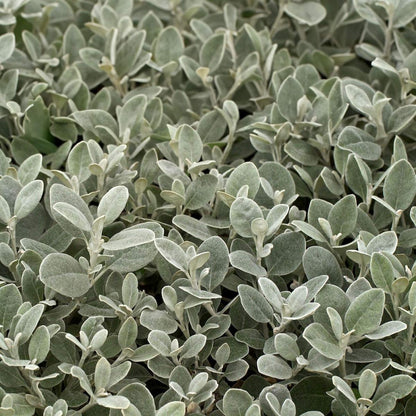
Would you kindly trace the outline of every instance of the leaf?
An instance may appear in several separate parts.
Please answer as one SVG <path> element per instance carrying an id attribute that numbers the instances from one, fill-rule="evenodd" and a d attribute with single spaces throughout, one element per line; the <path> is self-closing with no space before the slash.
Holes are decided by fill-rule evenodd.
<path id="1" fill-rule="evenodd" d="M 144 384 L 135 382 L 136 383 L 130 383 L 118 391 L 118 395 L 126 397 L 130 402 L 133 405 L 139 410 L 141 416 L 155 416 L 156 412 L 155 407 L 154 400 L 151 394 Z M 112 410 L 110 415 L 113 416 Z"/>
<path id="2" fill-rule="evenodd" d="M 50 346 L 50 335 L 48 330 L 46 326 L 39 326 L 36 330 L 30 340 L 29 345 L 28 352 L 30 360 L 35 360 L 35 363 L 42 363 L 46 358 L 49 352 Z"/>
<path id="3" fill-rule="evenodd" d="M 129 196 L 128 189 L 124 186 L 116 186 L 108 191 L 101 199 L 98 206 L 97 211 L 97 218 L 105 214 L 105 224 L 110 224 L 116 220 L 120 215 L 124 209 L 128 200 Z"/>
<path id="4" fill-rule="evenodd" d="M 249 393 L 243 390 L 232 388 L 226 391 L 224 395 L 223 402 L 223 412 L 225 416 L 241 416 L 245 415 L 247 410 L 251 405 L 253 401 Z"/>
<path id="5" fill-rule="evenodd" d="M 268 273 L 271 275 L 278 275 L 283 276 L 294 272 L 302 262 L 302 258 L 306 248 L 306 241 L 302 234 L 298 232 L 286 232 L 277 236 L 272 242 L 273 247 L 269 256 L 266 257 L 266 262 Z"/>
<path id="6" fill-rule="evenodd" d="M 414 170 L 410 163 L 407 160 L 401 159 L 394 164 L 389 171 L 385 180 L 383 189 L 383 193 L 385 201 L 396 210 L 406 210 L 412 203 L 416 194 L 416 178 Z"/>
<path id="7" fill-rule="evenodd" d="M 382 339 L 390 336 L 400 332 L 406 329 L 407 325 L 403 322 L 399 321 L 391 321 L 385 323 L 381 325 L 374 331 L 366 335 L 366 338 L 374 340 L 375 339 Z"/>
<path id="8" fill-rule="evenodd" d="M 53 205 L 53 209 L 57 212 L 69 222 L 74 226 L 84 231 L 91 232 L 91 225 L 87 218 L 75 207 L 65 202 L 59 202 Z"/>
<path id="9" fill-rule="evenodd" d="M 291 1 L 284 6 L 284 10 L 289 16 L 299 21 L 300 23 L 310 25 L 308 26 L 313 26 L 317 24 L 323 20 L 326 16 L 326 10 L 320 3 L 312 1 L 308 1 L 300 3 L 296 3 Z"/>
<path id="10" fill-rule="evenodd" d="M 18 179 L 22 185 L 26 185 L 37 178 L 42 166 L 42 157 L 40 154 L 36 154 L 29 157 L 23 162 L 19 168 L 18 173 Z"/>
<path id="11" fill-rule="evenodd" d="M 247 273 L 251 274 L 258 277 L 266 276 L 267 272 L 263 267 L 257 264 L 255 257 L 248 253 L 243 250 L 237 250 L 230 253 L 230 262 L 232 266 Z"/>
<path id="12" fill-rule="evenodd" d="M 202 154 L 203 144 L 201 139 L 198 134 L 193 128 L 188 125 L 184 124 L 179 127 L 176 133 L 175 137 L 178 142 L 178 150 L 179 158 L 183 161 L 188 160 L 192 162 L 198 162 L 200 159 Z"/>
<path id="13" fill-rule="evenodd" d="M 263 218 L 262 212 L 260 208 L 253 200 L 246 198 L 238 197 L 232 204 L 230 210 L 230 218 L 231 224 L 235 230 L 240 236 L 245 237 L 252 237 L 251 223 L 254 219 L 259 218 Z"/>
<path id="14" fill-rule="evenodd" d="M 210 72 L 211 73 L 215 72 L 220 66 L 223 60 L 226 48 L 226 36 L 222 33 L 215 33 L 204 42 L 200 50 L 199 55 L 199 61 L 201 66 L 209 68 Z"/>
<path id="15" fill-rule="evenodd" d="M 155 245 L 160 254 L 170 263 L 177 268 L 182 271 L 187 272 L 187 261 L 185 253 L 179 245 L 170 240 L 166 238 L 155 238 Z"/>
<path id="16" fill-rule="evenodd" d="M 242 186 L 247 185 L 248 187 L 248 198 L 254 199 L 259 189 L 260 185 L 260 178 L 259 173 L 255 165 L 251 162 L 246 162 L 242 164 L 235 168 L 232 172 L 226 183 L 225 192 L 233 196 L 237 196 L 238 191 L 240 190 Z"/>
<path id="17" fill-rule="evenodd" d="M 328 275 L 330 283 L 341 286 L 343 278 L 341 269 L 334 255 L 330 251 L 318 246 L 308 247 L 304 254 L 302 261 L 306 276 L 310 279 L 322 275 Z"/>
<path id="18" fill-rule="evenodd" d="M 214 175 L 206 175 L 200 176 L 187 187 L 185 194 L 185 208 L 192 210 L 197 210 L 204 207 L 206 205 L 214 198 L 218 180 Z"/>
<path id="19" fill-rule="evenodd" d="M 334 236 L 340 233 L 344 238 L 345 237 L 353 232 L 355 228 L 358 214 L 357 209 L 357 205 L 356 200 L 354 195 L 347 195 L 336 203 L 331 209 L 329 213 L 328 220 L 330 225 Z"/>
<path id="20" fill-rule="evenodd" d="M 0 287 L 0 325 L 2 325 L 5 330 L 9 329 L 13 319 L 22 303 L 22 297 L 16 285 L 14 284 L 8 284 Z"/>
<path id="21" fill-rule="evenodd" d="M 384 255 L 376 251 L 371 257 L 370 267 L 372 279 L 376 287 L 380 288 L 387 292 L 387 293 L 391 293 L 392 284 L 394 279 L 394 271 L 393 266 L 388 258 Z"/>
<path id="22" fill-rule="evenodd" d="M 343 351 L 339 345 L 338 341 L 332 334 L 328 332 L 322 324 L 318 323 L 312 323 L 304 330 L 303 336 L 318 352 L 324 356 L 334 360 L 340 360 L 343 355 Z"/>
<path id="23" fill-rule="evenodd" d="M 282 358 L 269 354 L 267 354 L 260 357 L 257 361 L 257 367 L 259 372 L 267 376 L 275 378 L 279 380 L 284 380 L 288 379 L 292 377 L 292 369 Z"/>
<path id="24" fill-rule="evenodd" d="M 0 194 L 0 221 L 4 223 L 4 224 L 8 224 L 9 220 L 10 220 L 11 216 L 10 208 L 8 203 Z"/>
<path id="25" fill-rule="evenodd" d="M 40 201 L 42 197 L 44 186 L 43 182 L 40 180 L 36 180 L 29 183 L 22 188 L 18 194 L 15 201 L 14 208 L 14 215 L 20 220 L 30 214 L 36 207 Z"/>
<path id="26" fill-rule="evenodd" d="M 130 316 L 123 323 L 119 331 L 118 336 L 118 343 L 122 349 L 127 348 L 131 348 L 136 346 L 135 340 L 136 340 L 138 333 L 138 327 L 136 322 L 134 318 Z"/>
<path id="27" fill-rule="evenodd" d="M 96 400 L 98 405 L 106 408 L 115 409 L 126 409 L 129 407 L 130 403 L 128 399 L 122 396 L 118 396 L 108 395 L 110 396 L 102 397 L 97 397 Z"/>
<path id="28" fill-rule="evenodd" d="M 177 28 L 173 26 L 168 26 L 162 30 L 157 38 L 154 48 L 154 56 L 155 60 L 158 65 L 164 65 L 172 61 L 178 61 L 179 57 L 184 54 L 184 43 L 181 35 Z"/>
<path id="29" fill-rule="evenodd" d="M 156 412 L 156 416 L 185 416 L 186 410 L 185 404 L 181 402 L 171 402 L 165 405 Z"/>
<path id="30" fill-rule="evenodd" d="M 51 253 L 45 257 L 40 266 L 40 280 L 48 287 L 65 296 L 76 298 L 84 295 L 90 288 L 90 282 L 88 276 L 77 261 L 72 257 L 66 254 L 60 253 Z"/>
<path id="31" fill-rule="evenodd" d="M 296 79 L 289 75 L 285 80 L 280 87 L 278 92 L 277 99 L 277 105 L 282 116 L 288 121 L 295 123 L 297 119 L 298 113 L 298 109 L 297 104 L 299 100 L 303 97 L 304 93 L 302 85 Z"/>
<path id="32" fill-rule="evenodd" d="M 368 96 L 364 90 L 355 85 L 351 84 L 345 87 L 345 91 L 348 98 L 351 104 L 359 111 L 364 114 L 372 117 L 375 111 L 371 102 Z"/>
<path id="33" fill-rule="evenodd" d="M 352 302 L 345 315 L 345 322 L 346 326 L 349 331 L 354 330 L 354 336 L 360 336 L 371 333 L 379 327 L 384 310 L 384 306 L 385 296 L 383 290 L 379 289 L 370 289 L 360 295 Z"/>
<path id="34" fill-rule="evenodd" d="M 21 317 L 20 317 L 14 330 L 14 336 L 20 333 L 21 335 L 19 341 L 20 346 L 25 343 L 29 340 L 38 324 L 41 317 L 45 308 L 45 306 L 41 304 L 38 304 L 28 309 Z"/>
<path id="35" fill-rule="evenodd" d="M 386 395 L 391 395 L 397 400 L 407 396 L 413 391 L 416 385 L 416 381 L 407 375 L 395 375 L 389 377 L 380 384 L 373 398 L 373 401 L 376 401 L 380 398 Z"/>
<path id="36" fill-rule="evenodd" d="M 209 268 L 209 274 L 200 281 L 208 290 L 212 290 L 221 284 L 227 275 L 229 263 L 229 257 L 228 248 L 224 241 L 219 236 L 214 236 L 205 240 L 198 248 L 197 253 L 207 252 L 211 254 L 204 266 L 205 267 Z"/>
<path id="37" fill-rule="evenodd" d="M 124 250 L 130 248 L 135 247 L 152 242 L 155 238 L 154 232 L 148 229 L 142 228 L 127 228 L 114 235 L 110 240 L 102 245 L 105 250 L 114 251 Z"/>
<path id="38" fill-rule="evenodd" d="M 12 33 L 6 33 L 0 36 L 0 64 L 1 64 L 9 59 L 12 55 L 15 48 L 15 35 Z"/>
<path id="39" fill-rule="evenodd" d="M 416 115 L 416 105 L 405 105 L 400 107 L 393 111 L 389 118 L 388 125 L 388 131 L 394 133 L 398 134 L 403 130 L 410 125 Z"/>
<path id="40" fill-rule="evenodd" d="M 86 180 L 91 176 L 91 172 L 89 168 L 90 164 L 94 161 L 91 158 L 87 144 L 84 140 L 75 146 L 71 151 L 68 156 L 67 163 L 67 169 L 70 174 L 77 176 L 80 183 L 84 182 Z"/>
<path id="41" fill-rule="evenodd" d="M 266 323 L 270 322 L 273 318 L 273 310 L 262 294 L 261 294 L 255 289 L 247 285 L 242 284 L 238 286 L 238 292 L 240 297 L 241 303 L 245 311 L 251 318 L 257 322 Z"/>

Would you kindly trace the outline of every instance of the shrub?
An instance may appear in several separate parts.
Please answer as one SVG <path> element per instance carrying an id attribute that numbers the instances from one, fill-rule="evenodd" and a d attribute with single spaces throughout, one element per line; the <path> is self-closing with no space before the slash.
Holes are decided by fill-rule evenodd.
<path id="1" fill-rule="evenodd" d="M 102 416 L 316 416 L 415 415 L 416 319 L 415 210 L 416 106 L 415 0 L 278 0 L 122 0 L 80 1 L 2 0 L 0 14 L 0 416 Z"/>

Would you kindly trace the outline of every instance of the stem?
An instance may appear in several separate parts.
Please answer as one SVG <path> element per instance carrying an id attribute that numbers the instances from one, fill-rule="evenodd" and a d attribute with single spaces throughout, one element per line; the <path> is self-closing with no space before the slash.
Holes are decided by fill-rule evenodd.
<path id="1" fill-rule="evenodd" d="M 383 55 L 387 60 L 390 58 L 391 50 L 392 39 L 393 23 L 393 19 L 391 15 L 389 15 L 388 24 L 386 29 L 385 40 Z"/>
<path id="2" fill-rule="evenodd" d="M 228 137 L 228 141 L 226 146 L 224 150 L 221 162 L 222 162 L 224 165 L 231 151 L 234 141 L 235 141 L 234 132 L 230 132 Z"/>
<path id="3" fill-rule="evenodd" d="M 342 378 L 345 378 L 347 374 L 346 373 L 346 368 L 345 357 L 345 353 L 340 361 L 339 366 L 339 370 Z"/>
<path id="4" fill-rule="evenodd" d="M 278 14 L 271 28 L 270 32 L 272 37 L 278 32 L 279 26 L 284 13 L 284 6 L 286 2 L 286 0 L 280 0 L 279 3 L 279 7 Z"/>

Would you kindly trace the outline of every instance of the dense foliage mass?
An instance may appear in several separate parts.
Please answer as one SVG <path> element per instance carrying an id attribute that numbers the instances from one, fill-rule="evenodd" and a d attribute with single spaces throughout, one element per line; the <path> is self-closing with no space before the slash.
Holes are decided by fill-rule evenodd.
<path id="1" fill-rule="evenodd" d="M 171 0 L 1 0 L 0 13 L 0 416 L 185 416 L 316 416 L 415 415 L 416 321 L 416 205 L 416 179 L 414 168 L 416 157 L 416 0 L 407 0 Z"/>

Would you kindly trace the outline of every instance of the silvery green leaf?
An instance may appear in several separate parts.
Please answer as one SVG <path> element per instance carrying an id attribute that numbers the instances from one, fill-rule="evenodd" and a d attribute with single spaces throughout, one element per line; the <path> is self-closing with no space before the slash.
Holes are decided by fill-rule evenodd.
<path id="1" fill-rule="evenodd" d="M 193 162 L 197 162 L 201 159 L 203 143 L 198 133 L 191 127 L 185 124 L 180 127 L 177 131 L 176 135 L 176 139 L 178 142 L 178 150 L 180 159 L 184 161 L 187 159 Z"/>
<path id="2" fill-rule="evenodd" d="M 29 344 L 28 350 L 29 358 L 37 363 L 42 363 L 46 358 L 49 352 L 50 346 L 50 335 L 47 327 L 42 325 L 36 329 L 31 338 Z"/>
<path id="3" fill-rule="evenodd" d="M 391 231 L 386 231 L 381 233 L 370 240 L 366 248 L 368 254 L 372 255 L 371 254 L 380 252 L 384 252 L 392 254 L 395 252 L 398 242 L 397 236 L 395 232 Z"/>
<path id="4" fill-rule="evenodd" d="M 381 324 L 375 331 L 374 331 L 370 333 L 366 334 L 366 338 L 371 339 L 382 339 L 390 336 L 405 330 L 407 326 L 404 322 L 398 321 L 392 321 Z"/>
<path id="5" fill-rule="evenodd" d="M 254 219 L 259 218 L 263 218 L 262 212 L 259 206 L 252 200 L 248 198 L 244 198 L 240 197 L 235 200 L 232 204 L 230 210 L 230 218 L 231 224 L 237 233 L 243 237 L 252 237 L 251 223 Z"/>
<path id="6" fill-rule="evenodd" d="M 380 157 L 381 153 L 381 148 L 378 144 L 374 142 L 374 138 L 370 134 L 365 131 L 352 126 L 346 126 L 342 131 L 338 138 L 337 145 L 341 148 L 350 151 L 356 155 L 363 159 L 372 161 L 376 160 Z"/>
<path id="7" fill-rule="evenodd" d="M 416 105 L 404 105 L 395 110 L 389 117 L 388 125 L 388 129 L 390 132 L 399 133 L 407 127 L 408 127 L 416 115 Z"/>
<path id="8" fill-rule="evenodd" d="M 126 397 L 122 396 L 118 396 L 108 395 L 110 396 L 101 397 L 97 397 L 96 400 L 98 405 L 106 408 L 115 409 L 126 409 L 130 406 L 130 402 Z"/>
<path id="9" fill-rule="evenodd" d="M 213 236 L 212 232 L 208 226 L 200 220 L 199 220 L 188 215 L 183 215 L 179 214 L 172 219 L 172 223 L 179 228 L 194 237 L 200 240 L 205 241 Z"/>
<path id="10" fill-rule="evenodd" d="M 111 365 L 107 359 L 103 357 L 101 357 L 98 361 L 95 368 L 94 379 L 94 385 L 96 390 L 104 389 L 105 390 L 109 382 L 111 375 Z"/>
<path id="11" fill-rule="evenodd" d="M 121 213 L 124 209 L 130 194 L 125 186 L 116 186 L 107 192 L 101 199 L 97 209 L 97 218 L 105 214 L 105 224 L 109 224 L 115 221 L 119 217 Z"/>
<path id="12" fill-rule="evenodd" d="M 258 370 L 261 374 L 281 380 L 288 379 L 292 377 L 292 369 L 282 358 L 269 354 L 267 354 L 260 357 L 257 362 L 257 366 Z"/>
<path id="13" fill-rule="evenodd" d="M 352 302 L 345 315 L 345 323 L 348 330 L 350 331 L 354 330 L 354 335 L 361 336 L 365 334 L 369 334 L 374 331 L 379 327 L 384 309 L 385 295 L 382 289 L 370 289 L 360 295 Z"/>
<path id="14" fill-rule="evenodd" d="M 196 210 L 202 208 L 211 201 L 214 197 L 216 188 L 218 181 L 216 177 L 212 175 L 204 175 L 198 177 L 187 187 L 185 195 L 185 208 L 192 210 Z"/>
<path id="15" fill-rule="evenodd" d="M 329 213 L 328 220 L 330 224 L 332 231 L 334 235 L 340 234 L 344 237 L 350 234 L 354 231 L 356 225 L 358 213 L 357 212 L 357 205 L 356 200 L 354 195 L 347 195 L 336 203 L 331 209 Z"/>
<path id="16" fill-rule="evenodd" d="M 291 17 L 299 21 L 300 23 L 312 26 L 316 25 L 326 17 L 326 10 L 320 3 L 312 1 L 308 1 L 301 3 L 296 3 L 292 1 L 287 3 L 284 7 L 285 12 Z"/>
<path id="17" fill-rule="evenodd" d="M 353 391 L 349 385 L 341 378 L 337 376 L 332 376 L 332 381 L 335 387 L 349 400 L 353 403 L 356 403 L 356 399 Z"/>
<path id="18" fill-rule="evenodd" d="M 184 43 L 181 35 L 177 28 L 173 26 L 168 26 L 160 32 L 155 43 L 154 48 L 154 54 L 155 60 L 158 65 L 164 65 L 172 61 L 177 61 L 184 51 Z"/>
<path id="19" fill-rule="evenodd" d="M 0 287 L 0 325 L 2 325 L 5 330 L 9 330 L 13 318 L 16 314 L 19 308 L 22 304 L 22 297 L 16 285 L 14 284 L 8 284 Z"/>
<path id="20" fill-rule="evenodd" d="M 12 55 L 15 48 L 15 37 L 13 33 L 6 33 L 0 36 L 0 64 L 8 60 Z"/>
<path id="21" fill-rule="evenodd" d="M 224 57 L 226 46 L 226 37 L 224 33 L 215 33 L 204 42 L 200 50 L 199 55 L 199 60 L 202 66 L 209 68 L 211 74 L 218 69 L 222 62 Z"/>
<path id="22" fill-rule="evenodd" d="M 293 77 L 289 76 L 285 80 L 280 87 L 277 98 L 277 104 L 280 112 L 285 119 L 291 123 L 295 123 L 297 119 L 298 115 L 298 109 L 297 104 L 304 94 L 303 88 L 301 84 Z"/>
<path id="23" fill-rule="evenodd" d="M 61 253 L 52 253 L 45 257 L 40 266 L 40 280 L 49 288 L 65 296 L 76 298 L 85 294 L 90 288 L 90 281 L 87 274 L 77 261 L 71 256 Z"/>
<path id="24" fill-rule="evenodd" d="M 199 354 L 204 347 L 206 343 L 207 337 L 201 334 L 195 334 L 186 340 L 182 347 L 181 353 L 180 354 L 182 359 L 190 358 L 195 357 Z"/>
<path id="25" fill-rule="evenodd" d="M 155 238 L 155 234 L 151 230 L 143 228 L 142 229 L 134 228 L 127 228 L 114 235 L 110 240 L 102 245 L 105 250 L 114 251 L 122 250 L 138 246 L 152 242 Z"/>
<path id="26" fill-rule="evenodd" d="M 169 403 L 165 405 L 156 412 L 156 416 L 185 416 L 186 410 L 185 404 L 181 402 L 175 401 Z"/>
<path id="27" fill-rule="evenodd" d="M 18 194 L 15 201 L 14 208 L 14 214 L 19 221 L 31 213 L 36 207 L 40 201 L 42 197 L 44 186 L 43 182 L 40 180 L 36 180 L 29 183 L 22 188 Z"/>
<path id="28" fill-rule="evenodd" d="M 18 172 L 18 178 L 21 184 L 25 185 L 36 179 L 39 173 L 42 166 L 42 156 L 38 153 L 27 158 L 20 166 Z"/>
<path id="29" fill-rule="evenodd" d="M 396 210 L 405 210 L 411 205 L 416 194 L 416 176 L 413 168 L 407 160 L 402 159 L 396 162 L 390 169 L 384 182 L 383 193 L 385 201 Z"/>
<path id="30" fill-rule="evenodd" d="M 396 399 L 394 395 L 390 393 L 381 397 L 377 400 L 373 401 L 375 402 L 371 406 L 370 410 L 376 414 L 382 415 L 387 414 L 395 408 L 396 404 Z"/>
<path id="31" fill-rule="evenodd" d="M 273 281 L 267 278 L 262 277 L 258 281 L 260 290 L 269 303 L 272 305 L 275 310 L 280 311 L 284 302 L 284 301 L 279 289 Z"/>
<path id="32" fill-rule="evenodd" d="M 324 326 L 319 323 L 312 323 L 304 330 L 303 336 L 311 345 L 314 348 L 321 354 L 326 357 L 335 360 L 339 360 L 343 357 L 343 352 L 341 348 L 337 339 L 330 333 L 326 330 Z"/>
<path id="33" fill-rule="evenodd" d="M 159 353 L 165 356 L 169 356 L 171 352 L 171 340 L 169 336 L 164 332 L 159 330 L 153 330 L 149 333 L 148 337 L 148 341 L 151 346 Z"/>
<path id="34" fill-rule="evenodd" d="M 21 333 L 19 340 L 19 344 L 21 345 L 25 343 L 29 340 L 33 333 L 41 317 L 45 307 L 41 304 L 37 304 L 25 312 L 19 319 L 14 330 L 14 335 Z"/>
<path id="35" fill-rule="evenodd" d="M 238 292 L 240 297 L 241 303 L 246 313 L 253 319 L 257 322 L 268 323 L 273 319 L 273 310 L 262 294 L 261 294 L 255 289 L 250 286 L 242 284 L 238 286 Z"/>
<path id="36" fill-rule="evenodd" d="M 390 294 L 392 285 L 394 278 L 394 271 L 393 266 L 388 258 L 383 254 L 379 252 L 374 252 L 371 257 L 370 267 L 372 279 L 377 288 L 381 288 Z"/>
<path id="37" fill-rule="evenodd" d="M 88 179 L 91 175 L 91 172 L 89 168 L 90 165 L 93 161 L 91 157 L 89 152 L 87 143 L 83 141 L 77 144 L 71 151 L 68 156 L 67 163 L 67 168 L 69 173 L 78 177 L 78 178 L 81 183 Z"/>
<path id="38" fill-rule="evenodd" d="M 166 238 L 157 238 L 154 240 L 156 248 L 159 252 L 167 261 L 180 270 L 187 273 L 187 261 L 185 253 L 179 245 L 172 241 Z"/>
<path id="39" fill-rule="evenodd" d="M 53 205 L 53 210 L 57 212 L 75 227 L 83 231 L 90 232 L 91 230 L 91 224 L 85 216 L 75 207 L 65 202 L 59 202 Z"/>
<path id="40" fill-rule="evenodd" d="M 271 209 L 267 215 L 266 220 L 268 224 L 267 236 L 273 235 L 280 227 L 284 219 L 289 211 L 289 207 L 284 204 L 280 204 L 275 206 Z"/>
<path id="41" fill-rule="evenodd" d="M 223 412 L 225 416 L 244 415 L 249 408 L 253 402 L 252 398 L 249 393 L 244 390 L 232 388 L 228 389 L 224 396 L 223 401 Z"/>
<path id="42" fill-rule="evenodd" d="M 284 333 L 280 333 L 275 336 L 274 345 L 278 354 L 286 360 L 293 361 L 300 355 L 300 351 L 298 346 L 296 342 L 296 339 L 288 334 Z"/>
<path id="43" fill-rule="evenodd" d="M 257 264 L 256 259 L 253 255 L 242 250 L 237 250 L 230 253 L 230 262 L 233 267 L 237 269 L 253 275 L 258 277 L 262 277 L 267 275 L 267 271 L 261 266 Z"/>
<path id="44" fill-rule="evenodd" d="M 397 400 L 402 398 L 410 394 L 414 389 L 416 385 L 416 381 L 407 375 L 396 375 L 390 377 L 382 382 L 378 387 L 373 399 L 375 401 L 380 398 L 386 395 L 391 394 Z"/>
<path id="45" fill-rule="evenodd" d="M 350 102 L 356 109 L 366 115 L 371 116 L 375 115 L 375 110 L 368 96 L 364 90 L 355 85 L 352 84 L 345 87 L 345 91 Z"/>
<path id="46" fill-rule="evenodd" d="M 286 232 L 277 236 L 272 242 L 273 247 L 270 255 L 266 257 L 266 262 L 268 273 L 271 275 L 286 275 L 292 273 L 298 268 L 302 261 L 302 258 L 306 248 L 306 241 L 302 234 L 298 232 Z"/>
<path id="47" fill-rule="evenodd" d="M 124 137 L 128 128 L 130 131 L 130 137 L 136 136 L 139 132 L 139 128 L 144 116 L 147 104 L 147 99 L 146 95 L 142 94 L 138 94 L 129 99 L 118 112 L 119 132 L 119 137 Z"/>
<path id="48" fill-rule="evenodd" d="M 316 246 L 308 248 L 304 253 L 302 261 L 306 276 L 310 279 L 317 276 L 325 275 L 329 275 L 329 282 L 340 286 L 342 283 L 342 272 L 337 260 L 331 252 L 322 247 Z"/>
<path id="49" fill-rule="evenodd" d="M 219 236 L 214 236 L 207 239 L 199 246 L 197 251 L 198 253 L 209 252 L 210 256 L 204 266 L 205 267 L 209 268 L 209 272 L 207 276 L 203 278 L 201 282 L 208 290 L 212 290 L 222 283 L 228 271 L 229 261 L 229 257 L 228 248 L 224 241 Z"/>
<path id="50" fill-rule="evenodd" d="M 327 240 L 320 231 L 313 226 L 303 221 L 297 220 L 293 220 L 292 224 L 301 231 L 308 236 L 319 242 L 326 242 Z"/>
<path id="51" fill-rule="evenodd" d="M 255 197 L 260 186 L 260 177 L 257 169 L 255 165 L 251 162 L 245 162 L 234 169 L 227 181 L 225 188 L 225 192 L 231 195 L 236 196 L 238 192 L 243 185 L 248 185 L 248 197 L 253 198 Z"/>
<path id="52" fill-rule="evenodd" d="M 377 377 L 375 373 L 370 369 L 365 369 L 360 376 L 358 387 L 359 387 L 359 392 L 361 397 L 367 398 L 371 398 L 375 391 L 377 384 Z"/>
<path id="53" fill-rule="evenodd" d="M 137 337 L 138 331 L 138 326 L 134 318 L 130 316 L 123 323 L 119 331 L 118 336 L 118 340 L 119 344 L 122 349 L 127 348 L 135 347 L 135 341 Z"/>
<path id="54" fill-rule="evenodd" d="M 11 214 L 9 205 L 5 199 L 0 195 L 0 221 L 5 224 L 7 224 L 11 217 Z"/>
<path id="55" fill-rule="evenodd" d="M 146 309 L 141 313 L 140 320 L 140 324 L 147 328 L 151 330 L 160 330 L 165 332 L 168 334 L 174 333 L 177 330 L 178 326 L 177 322 L 167 313 L 163 311 L 157 310 L 152 310 Z"/>

